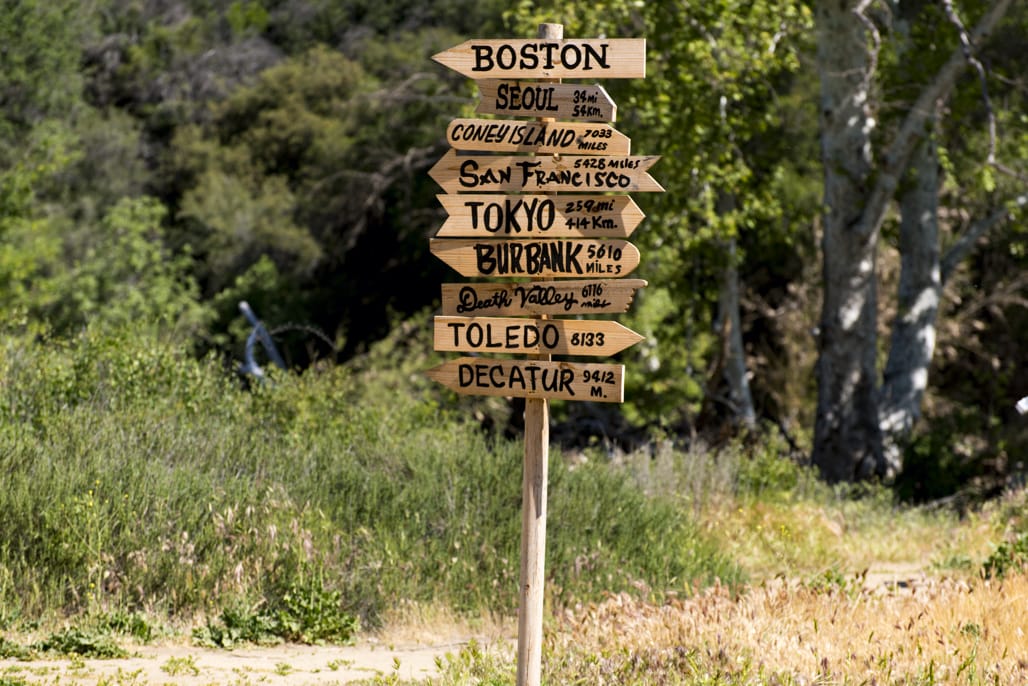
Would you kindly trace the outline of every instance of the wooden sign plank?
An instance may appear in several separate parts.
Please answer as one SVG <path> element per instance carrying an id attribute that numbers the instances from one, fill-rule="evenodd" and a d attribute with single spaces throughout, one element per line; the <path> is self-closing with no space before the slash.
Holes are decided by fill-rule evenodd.
<path id="1" fill-rule="evenodd" d="M 634 300 L 636 291 L 647 286 L 647 281 L 639 279 L 600 279 L 516 283 L 442 283 L 442 314 L 447 315 L 513 316 L 561 315 L 626 313 Z"/>
<path id="2" fill-rule="evenodd" d="M 442 364 L 425 372 L 430 378 L 461 394 L 511 397 L 542 398 L 623 403 L 623 380 L 624 366 L 612 364 L 558 362 L 527 360 L 503 360 L 475 357 L 462 357 Z"/>
<path id="3" fill-rule="evenodd" d="M 490 79 L 477 82 L 480 93 L 480 101 L 475 111 L 479 114 L 493 114 L 513 116 L 538 117 L 595 122 L 616 122 L 617 105 L 602 86 L 595 84 L 590 85 L 528 82 Z"/>
<path id="4" fill-rule="evenodd" d="M 443 316 L 436 316 L 434 322 L 434 350 L 445 352 L 549 354 L 591 356 L 607 356 L 615 354 L 643 340 L 643 336 L 614 321 L 604 320 L 586 320 Z"/>
<path id="5" fill-rule="evenodd" d="M 498 78 L 556 79 L 633 78 L 646 78 L 646 39 L 621 39 L 593 38 L 589 39 L 478 39 L 466 41 L 433 56 L 434 61 L 472 79 Z"/>
<path id="6" fill-rule="evenodd" d="M 560 191 L 583 192 L 613 191 L 618 192 L 663 192 L 664 188 L 645 172 L 659 160 L 660 156 L 578 156 L 564 155 L 556 157 L 498 156 L 459 156 L 450 149 L 428 173 L 447 193 L 468 192 L 556 192 Z"/>
<path id="7" fill-rule="evenodd" d="M 631 142 L 629 138 L 609 125 L 600 123 L 551 122 L 531 122 L 511 120 L 462 119 L 454 119 L 447 128 L 447 139 L 452 149 L 471 151 L 536 153 L 541 154 L 626 155 L 630 153 Z"/>
<path id="8" fill-rule="evenodd" d="M 641 254 L 634 245 L 622 240 L 569 239 L 517 240 L 502 240 L 430 239 L 430 252 L 464 276 L 481 277 L 530 276 L 549 278 L 573 278 L 585 276 L 612 278 L 628 274 L 638 266 Z"/>
<path id="9" fill-rule="evenodd" d="M 529 238 L 545 237 L 622 238 L 629 237 L 645 216 L 630 196 L 596 195 L 590 196 L 475 194 L 441 194 L 436 196 L 448 213 L 448 217 L 436 237 L 478 237 Z"/>

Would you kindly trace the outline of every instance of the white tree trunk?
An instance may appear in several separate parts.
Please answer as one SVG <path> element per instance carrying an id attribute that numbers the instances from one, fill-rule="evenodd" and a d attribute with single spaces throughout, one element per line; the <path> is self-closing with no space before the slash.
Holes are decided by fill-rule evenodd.
<path id="1" fill-rule="evenodd" d="M 886 459 L 881 429 L 903 431 L 905 423 L 917 417 L 934 341 L 929 341 L 925 322 L 931 319 L 933 332 L 938 300 L 917 302 L 918 294 L 931 293 L 930 268 L 927 283 L 919 268 L 908 274 L 916 318 L 905 331 L 898 322 L 899 340 L 881 415 L 876 390 L 876 257 L 879 229 L 898 186 L 941 103 L 945 102 L 968 59 L 959 45 L 918 95 L 875 166 L 871 148 L 871 85 L 874 79 L 880 36 L 864 12 L 872 5 L 871 0 L 818 0 L 816 7 L 817 66 L 821 82 L 820 112 L 822 155 L 825 176 L 823 258 L 824 300 L 822 306 L 817 369 L 818 393 L 812 460 L 827 480 L 836 481 L 895 476 L 895 454 Z M 969 37 L 971 46 L 982 44 L 1014 0 L 993 0 Z M 921 237 L 903 250 L 937 251 L 937 240 L 930 245 L 922 243 L 924 227 L 914 228 L 909 235 Z M 932 259 L 915 254 L 907 258 L 920 265 Z M 942 260 L 941 279 L 944 283 L 950 254 Z M 1000 221 L 998 213 L 982 222 L 982 226 Z M 891 409 L 906 408 L 894 416 Z"/>
<path id="2" fill-rule="evenodd" d="M 876 259 L 879 222 L 868 221 L 864 212 L 873 164 L 870 135 L 874 124 L 868 102 L 873 67 L 866 28 L 855 12 L 855 3 L 842 0 L 825 0 L 816 4 L 818 70 L 821 77 L 820 116 L 823 165 L 825 169 L 823 259 L 824 298 L 819 328 L 819 356 L 816 371 L 819 389 L 812 460 L 829 482 L 865 479 L 882 471 L 882 449 L 876 401 Z"/>
<path id="3" fill-rule="evenodd" d="M 727 249 L 727 261 L 722 273 L 719 291 L 719 317 L 722 321 L 721 331 L 725 331 L 726 339 L 724 343 L 726 352 L 724 367 L 724 376 L 729 388 L 729 401 L 736 420 L 748 428 L 756 427 L 756 416 L 749 384 L 740 313 L 740 286 L 736 258 L 736 241 L 732 238 Z"/>
<path id="4" fill-rule="evenodd" d="M 898 197 L 901 214 L 899 248 L 901 255 L 901 267 L 897 301 L 898 311 L 892 326 L 888 359 L 884 374 L 880 405 L 880 422 L 889 472 L 898 473 L 902 468 L 902 445 L 909 436 L 920 415 L 936 338 L 936 323 L 943 285 L 941 270 L 938 223 L 939 163 L 935 140 L 926 137 L 915 151 L 908 170 L 910 182 Z"/>

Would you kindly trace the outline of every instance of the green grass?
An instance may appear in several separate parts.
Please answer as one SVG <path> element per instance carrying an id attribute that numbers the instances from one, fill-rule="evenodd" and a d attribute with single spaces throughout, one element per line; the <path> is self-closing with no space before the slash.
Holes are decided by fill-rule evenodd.
<path id="1" fill-rule="evenodd" d="M 247 391 L 218 359 L 195 360 L 172 341 L 152 333 L 101 333 L 88 329 L 71 341 L 40 341 L 12 335 L 0 339 L 0 466 L 6 480 L 0 498 L 0 629 L 49 636 L 34 643 L 0 640 L 0 655 L 29 658 L 45 653 L 110 656 L 119 636 L 150 642 L 180 621 L 193 625 L 196 642 L 219 646 L 283 641 L 345 643 L 403 606 L 443 607 L 474 617 L 515 614 L 517 599 L 522 445 L 488 436 L 470 418 L 500 411 L 495 400 L 455 400 L 416 373 L 431 363 L 391 341 L 349 366 L 314 368 L 302 376 L 281 374 Z M 1025 560 L 1026 498 L 1013 496 L 960 519 L 953 512 L 903 507 L 883 487 L 855 491 L 828 487 L 787 458 L 781 441 L 767 433 L 715 450 L 670 448 L 617 457 L 567 460 L 556 451 L 551 454 L 547 551 L 549 617 L 545 668 L 553 683 L 788 683 L 797 672 L 766 670 L 744 642 L 731 655 L 719 652 L 720 639 L 679 650 L 675 633 L 663 649 L 589 644 L 566 625 L 566 613 L 613 612 L 611 625 L 642 620 L 657 607 L 680 607 L 687 597 L 710 603 L 715 617 L 747 577 L 767 594 L 778 576 L 798 580 L 791 617 L 810 613 L 824 627 L 836 602 L 862 603 L 860 573 L 873 563 L 907 564 L 961 576 L 1016 574 Z M 515 668 L 509 656 L 473 644 L 443 664 L 437 683 L 510 683 Z M 902 673 L 917 683 L 941 683 L 926 664 Z M 952 671 L 969 662 L 976 644 L 946 659 Z M 609 632 L 605 622 L 595 634 L 606 642 Z M 653 643 L 668 625 L 657 623 Z M 394 674 L 374 683 L 399 683 Z"/>
<path id="2" fill-rule="evenodd" d="M 6 480 L 0 497 L 0 603 L 6 616 L 56 619 L 144 615 L 167 619 L 208 616 L 208 627 L 232 633 L 224 615 L 240 608 L 269 625 L 271 635 L 300 641 L 347 640 L 359 620 L 369 627 L 401 600 L 440 603 L 468 613 L 513 612 L 517 602 L 521 444 L 492 439 L 440 401 L 428 382 L 405 369 L 327 368 L 300 375 L 277 375 L 272 382 L 246 391 L 218 359 L 194 360 L 173 341 L 150 332 L 101 332 L 89 329 L 71 341 L 40 341 L 12 335 L 0 338 L 0 466 Z M 666 498 L 647 496 L 636 484 L 599 465 L 569 469 L 556 453 L 551 457 L 549 587 L 560 602 L 599 598 L 604 592 L 638 589 L 641 581 L 656 593 L 714 579 L 738 580 L 738 570 L 683 511 Z"/>

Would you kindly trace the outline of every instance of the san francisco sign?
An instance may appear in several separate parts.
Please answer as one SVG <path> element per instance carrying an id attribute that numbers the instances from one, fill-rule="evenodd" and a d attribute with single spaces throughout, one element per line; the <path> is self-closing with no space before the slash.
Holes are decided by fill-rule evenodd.
<path id="1" fill-rule="evenodd" d="M 659 160 L 659 156 L 592 156 L 564 155 L 556 157 L 490 156 L 459 156 L 450 149 L 428 173 L 447 193 L 470 192 L 553 192 L 568 191 L 588 192 L 621 191 L 663 192 L 664 188 L 645 172 Z"/>
<path id="2" fill-rule="evenodd" d="M 571 78 L 645 78 L 646 48 L 645 39 L 579 39 L 557 40 L 535 39 L 492 39 L 488 40 L 470 40 L 433 56 L 433 60 L 472 79 L 495 78 L 537 78 L 548 79 Z"/>
<path id="3" fill-rule="evenodd" d="M 449 215 L 438 233 L 437 237 L 479 237 L 526 238 L 543 237 L 624 238 L 630 236 L 645 216 L 633 200 L 628 195 L 576 195 L 442 194 L 437 197 Z"/>

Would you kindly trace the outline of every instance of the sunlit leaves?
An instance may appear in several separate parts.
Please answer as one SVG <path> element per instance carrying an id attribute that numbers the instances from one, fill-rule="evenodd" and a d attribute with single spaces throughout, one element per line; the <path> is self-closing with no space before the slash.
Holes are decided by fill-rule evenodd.
<path id="1" fill-rule="evenodd" d="M 744 2 L 732 0 L 699 3 L 635 2 L 624 0 L 594 4 L 522 1 L 512 13 L 518 33 L 529 35 L 540 20 L 565 23 L 565 37 L 626 36 L 647 38 L 647 79 L 605 84 L 619 105 L 618 128 L 632 138 L 634 151 L 663 155 L 653 172 L 668 192 L 638 200 L 648 218 L 632 240 L 641 246 L 644 262 L 639 272 L 654 285 L 641 294 L 626 324 L 651 330 L 656 341 L 636 347 L 634 366 L 645 381 L 628 393 L 634 400 L 649 394 L 649 414 L 669 416 L 699 402 L 707 360 L 716 354 L 708 324 L 713 318 L 720 273 L 729 259 L 724 249 L 729 241 L 745 238 L 749 245 L 793 243 L 817 204 L 800 184 L 786 186 L 809 169 L 793 162 L 807 146 L 785 144 L 785 135 L 810 136 L 815 132 L 792 127 L 807 117 L 791 113 L 809 105 L 788 97 L 812 21 L 809 8 L 798 2 Z"/>

